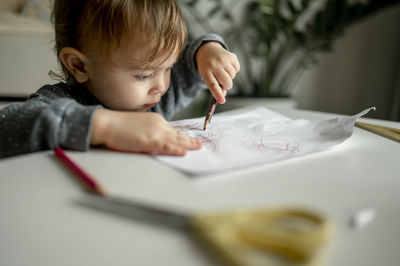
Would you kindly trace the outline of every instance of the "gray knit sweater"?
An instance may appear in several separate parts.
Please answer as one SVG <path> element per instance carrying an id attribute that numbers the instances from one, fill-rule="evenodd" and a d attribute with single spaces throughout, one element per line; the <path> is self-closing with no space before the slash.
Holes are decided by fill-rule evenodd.
<path id="1" fill-rule="evenodd" d="M 92 118 L 95 110 L 99 108 L 108 108 L 103 105 L 80 84 L 76 82 L 69 82 L 52 85 L 46 85 L 30 96 L 26 102 L 13 104 L 5 107 L 0 112 L 0 158 L 49 149 L 61 146 L 67 149 L 84 151 L 89 149 L 92 125 Z M 221 37 L 215 34 L 207 34 L 185 47 L 178 61 L 172 69 L 170 87 L 159 103 L 151 111 L 161 113 L 168 121 L 178 111 L 189 104 L 196 95 L 200 88 L 206 88 L 197 71 L 195 60 L 195 53 L 202 43 L 209 41 L 218 41 L 227 49 L 225 44 Z"/>

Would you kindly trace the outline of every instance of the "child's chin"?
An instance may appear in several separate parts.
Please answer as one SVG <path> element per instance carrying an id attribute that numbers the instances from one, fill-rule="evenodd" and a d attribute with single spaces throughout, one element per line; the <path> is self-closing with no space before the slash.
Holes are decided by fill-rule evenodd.
<path id="1" fill-rule="evenodd" d="M 145 112 L 150 108 L 143 107 L 138 108 L 132 109 L 132 111 L 139 112 Z"/>
<path id="2" fill-rule="evenodd" d="M 136 112 L 145 112 L 149 109 L 148 108 L 141 106 L 143 107 L 129 108 L 125 108 L 113 109 L 116 110 L 121 111 Z"/>

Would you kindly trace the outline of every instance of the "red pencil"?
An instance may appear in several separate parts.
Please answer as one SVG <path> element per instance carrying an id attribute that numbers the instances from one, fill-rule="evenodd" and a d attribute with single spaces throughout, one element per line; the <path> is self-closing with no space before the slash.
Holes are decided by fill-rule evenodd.
<path id="1" fill-rule="evenodd" d="M 61 160 L 69 169 L 75 173 L 78 178 L 78 179 L 85 187 L 87 189 L 91 192 L 98 195 L 102 196 L 106 196 L 106 194 L 103 188 L 96 182 L 94 178 L 93 178 L 71 159 L 69 158 L 61 147 L 58 147 L 54 149 L 55 156 Z"/>

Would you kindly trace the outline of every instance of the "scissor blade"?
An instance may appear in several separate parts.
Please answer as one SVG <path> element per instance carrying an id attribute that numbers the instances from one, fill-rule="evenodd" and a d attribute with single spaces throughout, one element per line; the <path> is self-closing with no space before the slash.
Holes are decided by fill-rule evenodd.
<path id="1" fill-rule="evenodd" d="M 127 217 L 143 220 L 146 222 L 154 223 L 171 226 L 181 229 L 187 229 L 189 226 L 189 216 L 183 213 L 161 207 L 143 203 L 118 197 L 109 196 L 105 197 L 96 195 L 88 195 L 85 199 L 85 201 L 80 201 L 81 204 L 101 210 Z"/>

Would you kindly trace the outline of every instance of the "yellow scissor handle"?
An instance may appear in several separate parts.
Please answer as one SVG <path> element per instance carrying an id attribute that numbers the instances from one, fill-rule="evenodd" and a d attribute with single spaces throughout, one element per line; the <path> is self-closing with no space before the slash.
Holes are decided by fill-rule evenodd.
<path id="1" fill-rule="evenodd" d="M 319 248 L 327 241 L 331 234 L 331 226 L 328 220 L 319 215 L 308 211 L 293 209 L 275 209 L 277 210 L 259 211 L 244 211 L 238 212 L 235 216 L 235 222 L 237 229 L 237 233 L 240 239 L 258 248 L 275 252 L 296 261 L 301 261 L 306 260 L 314 255 Z"/>
<path id="2" fill-rule="evenodd" d="M 317 214 L 303 210 L 288 208 L 279 208 L 268 210 L 238 210 L 227 212 L 223 212 L 207 213 L 196 215 L 191 221 L 192 228 L 195 236 L 201 239 L 205 244 L 228 262 L 228 265 L 264 265 L 261 261 L 264 254 L 260 256 L 260 253 L 265 253 L 278 255 L 293 262 L 300 262 L 309 265 L 306 261 L 311 261 L 319 249 L 327 240 L 331 234 L 331 226 L 328 220 Z"/>

